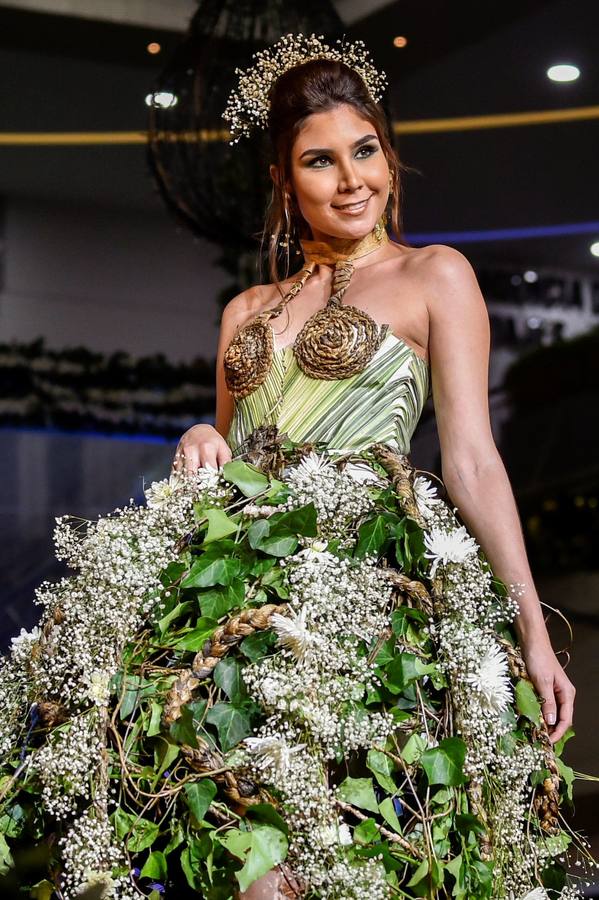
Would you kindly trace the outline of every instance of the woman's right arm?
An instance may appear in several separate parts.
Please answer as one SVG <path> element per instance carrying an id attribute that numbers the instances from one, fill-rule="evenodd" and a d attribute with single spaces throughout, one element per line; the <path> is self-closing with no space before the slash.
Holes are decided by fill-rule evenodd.
<path id="1" fill-rule="evenodd" d="M 239 326 L 248 319 L 249 295 L 252 289 L 241 293 L 228 302 L 222 312 L 216 359 L 216 407 L 215 426 L 205 423 L 194 425 L 182 435 L 177 446 L 170 474 L 184 470 L 192 475 L 200 466 L 218 468 L 231 459 L 231 451 L 226 441 L 234 410 L 234 400 L 228 390 L 225 379 L 223 360 L 224 353 Z"/>

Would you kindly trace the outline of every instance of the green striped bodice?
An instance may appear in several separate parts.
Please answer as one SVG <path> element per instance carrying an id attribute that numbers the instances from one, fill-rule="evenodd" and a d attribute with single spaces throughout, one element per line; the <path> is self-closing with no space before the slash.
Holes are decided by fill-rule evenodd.
<path id="1" fill-rule="evenodd" d="M 406 342 L 389 331 L 364 370 L 347 378 L 336 380 L 313 379 L 304 374 L 296 362 L 291 345 L 275 350 L 271 367 L 264 382 L 249 395 L 235 401 L 234 413 L 227 439 L 234 456 L 246 437 L 259 425 L 274 424 L 296 442 L 325 442 L 331 452 L 360 451 L 375 442 L 386 443 L 398 452 L 409 454 L 411 438 L 420 417 L 430 389 L 429 365 Z"/>

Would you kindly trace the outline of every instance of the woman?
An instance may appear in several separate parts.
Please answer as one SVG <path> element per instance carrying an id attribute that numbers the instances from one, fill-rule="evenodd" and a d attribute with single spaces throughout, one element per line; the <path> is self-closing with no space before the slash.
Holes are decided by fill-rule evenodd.
<path id="1" fill-rule="evenodd" d="M 580 895 L 566 876 L 571 853 L 595 866 L 581 838 L 561 823 L 560 802 L 571 798 L 573 772 L 558 759 L 571 725 L 574 689 L 552 650 L 528 565 L 514 499 L 490 430 L 487 398 L 489 320 L 473 271 L 461 253 L 440 245 L 416 249 L 387 237 L 384 212 L 391 201 L 393 231 L 399 235 L 399 170 L 379 103 L 382 80 L 359 45 L 330 48 L 317 38 L 287 35 L 242 76 L 226 112 L 235 132 L 268 122 L 273 144 L 273 203 L 269 219 L 271 280 L 231 299 L 223 314 L 219 344 L 216 427 L 198 424 L 181 437 L 172 476 L 146 490 L 147 506 L 129 505 L 91 524 L 59 520 L 55 535 L 58 556 L 79 573 L 37 590 L 44 612 L 39 627 L 14 639 L 10 655 L 0 661 L 0 875 L 24 859 L 23 881 L 40 896 L 114 898 L 201 896 L 213 900 L 309 896 L 331 900 L 386 900 L 392 896 L 495 900 L 569 900 Z M 410 440 L 432 386 L 449 502 L 409 461 Z M 279 284 L 276 267 L 280 234 L 285 255 L 302 254 L 300 270 Z M 31 863 L 30 844 L 40 844 L 40 872 Z"/>
<path id="2" fill-rule="evenodd" d="M 391 146 L 387 122 L 358 73 L 343 62 L 322 58 L 305 61 L 284 71 L 272 84 L 268 121 L 274 161 L 269 168 L 273 183 L 273 202 L 267 229 L 277 239 L 285 222 L 298 234 L 306 259 L 315 248 L 321 254 L 299 293 L 281 304 L 280 298 L 297 279 L 276 280 L 275 253 L 271 246 L 271 284 L 253 286 L 232 299 L 224 309 L 218 349 L 216 427 L 200 423 L 181 437 L 172 468 L 194 472 L 199 467 L 220 467 L 232 458 L 249 428 L 263 423 L 237 407 L 227 379 L 227 353 L 242 330 L 273 310 L 274 345 L 270 355 L 283 354 L 288 363 L 293 345 L 331 295 L 335 263 L 325 255 L 327 250 L 346 251 L 373 233 L 390 202 L 393 208 L 394 232 L 399 235 L 399 163 Z M 553 745 L 563 737 L 572 722 L 575 689 L 553 651 L 527 559 L 520 523 L 509 481 L 491 431 L 488 406 L 489 318 L 473 269 L 462 253 L 441 244 L 415 249 L 401 241 L 383 241 L 356 259 L 345 300 L 369 315 L 377 323 L 388 323 L 392 334 L 429 368 L 442 455 L 442 475 L 449 497 L 490 562 L 495 574 L 506 584 L 523 584 L 516 624 L 519 643 L 529 676 L 542 699 L 543 714 Z M 241 895 L 245 898 L 276 897 L 285 883 L 284 876 L 270 872 Z M 302 410 L 291 424 L 293 440 L 323 438 L 314 429 L 302 428 Z M 283 386 L 276 412 L 265 419 L 288 433 Z M 306 419 L 313 397 L 308 389 L 304 396 Z M 238 405 L 243 404 L 251 393 L 240 394 Z"/>

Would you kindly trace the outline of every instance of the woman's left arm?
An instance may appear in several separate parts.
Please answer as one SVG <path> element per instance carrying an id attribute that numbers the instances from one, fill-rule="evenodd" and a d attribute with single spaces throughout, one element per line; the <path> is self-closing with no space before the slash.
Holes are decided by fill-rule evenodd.
<path id="1" fill-rule="evenodd" d="M 548 724 L 551 741 L 555 743 L 572 723 L 575 689 L 553 651 L 529 565 L 518 510 L 506 471 L 492 434 L 488 400 L 488 383 L 490 332 L 488 312 L 472 266 L 462 253 L 446 245 L 432 245 L 428 265 L 429 349 L 433 398 L 442 456 L 442 477 L 450 497 L 466 526 L 486 555 L 495 575 L 507 585 L 519 583 L 525 592 L 518 598 L 520 611 L 514 623 L 529 674 L 540 696 L 545 698 L 543 713 Z"/>

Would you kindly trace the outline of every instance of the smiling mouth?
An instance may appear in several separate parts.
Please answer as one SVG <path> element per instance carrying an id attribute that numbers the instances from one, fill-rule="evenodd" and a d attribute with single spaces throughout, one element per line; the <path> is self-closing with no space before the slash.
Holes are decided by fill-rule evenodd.
<path id="1" fill-rule="evenodd" d="M 339 205 L 332 205 L 338 209 L 349 209 L 358 208 L 362 206 L 368 202 L 368 201 L 373 195 L 369 195 L 371 196 L 362 200 L 354 202 L 349 204 Z"/>

